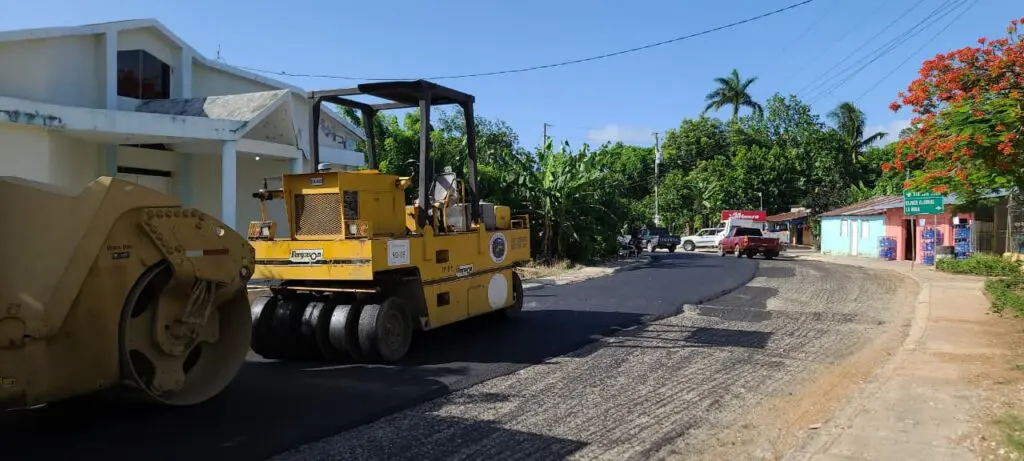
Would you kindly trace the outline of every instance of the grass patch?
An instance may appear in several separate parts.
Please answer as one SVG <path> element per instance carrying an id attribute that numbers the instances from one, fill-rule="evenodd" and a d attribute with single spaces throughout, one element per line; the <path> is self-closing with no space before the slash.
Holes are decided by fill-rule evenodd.
<path id="1" fill-rule="evenodd" d="M 992 279 L 985 281 L 985 290 L 992 304 L 992 311 L 997 313 L 1008 312 L 1012 312 L 1019 317 L 1024 317 L 1024 275 L 1018 274 L 1011 277 Z"/>
<path id="2" fill-rule="evenodd" d="M 1004 438 L 1007 448 L 1020 455 L 1024 455 L 1024 418 L 1016 413 L 1006 413 L 995 420 L 995 424 L 1000 430 Z"/>
<path id="3" fill-rule="evenodd" d="M 520 274 L 523 279 L 534 279 L 554 276 L 568 272 L 578 267 L 576 264 L 568 260 L 564 260 L 559 262 L 546 264 L 542 263 L 531 262 L 516 269 Z"/>
<path id="4" fill-rule="evenodd" d="M 983 254 L 977 254 L 963 260 L 952 259 L 950 258 L 936 260 L 936 270 L 950 273 L 959 274 L 994 277 L 1008 277 L 1021 275 L 1021 261 L 1013 261 L 999 256 Z"/>

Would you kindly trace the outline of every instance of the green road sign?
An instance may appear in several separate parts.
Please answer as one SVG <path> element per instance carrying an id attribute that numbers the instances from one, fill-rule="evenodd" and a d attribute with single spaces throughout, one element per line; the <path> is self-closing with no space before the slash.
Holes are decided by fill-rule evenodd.
<path id="1" fill-rule="evenodd" d="M 942 194 L 912 192 L 904 191 L 904 215 L 920 215 L 939 214 L 943 213 L 944 206 L 944 200 Z"/>

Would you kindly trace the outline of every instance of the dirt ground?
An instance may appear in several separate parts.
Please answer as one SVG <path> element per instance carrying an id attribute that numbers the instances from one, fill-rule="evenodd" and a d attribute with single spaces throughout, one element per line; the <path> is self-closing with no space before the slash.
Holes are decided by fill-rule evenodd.
<path id="1" fill-rule="evenodd" d="M 962 441 L 978 454 L 981 459 L 1024 459 L 1024 326 L 1022 319 L 992 315 L 985 326 L 990 333 L 988 345 L 1003 353 L 989 354 L 967 361 L 953 357 L 949 360 L 956 360 L 974 371 L 968 382 L 977 388 L 981 398 L 980 406 L 971 418 L 977 422 L 972 430 Z"/>

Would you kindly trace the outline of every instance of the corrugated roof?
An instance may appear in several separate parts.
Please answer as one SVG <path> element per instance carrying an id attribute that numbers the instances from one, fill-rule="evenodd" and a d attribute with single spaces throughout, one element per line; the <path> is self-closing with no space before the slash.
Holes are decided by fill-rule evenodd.
<path id="1" fill-rule="evenodd" d="M 841 216 L 855 216 L 878 215 L 884 214 L 885 210 L 899 208 L 903 208 L 904 202 L 902 195 L 890 195 L 876 197 L 860 202 L 823 213 L 818 217 Z M 943 206 L 956 205 L 961 203 L 958 197 L 954 193 L 943 197 Z M 990 198 L 1005 196 L 1008 192 L 1000 190 L 983 195 L 983 197 Z"/>
<path id="2" fill-rule="evenodd" d="M 888 195 L 886 196 L 879 196 L 820 214 L 821 217 L 836 216 L 854 216 L 877 215 L 883 214 L 886 209 L 899 208 L 903 206 L 903 196 Z"/>
<path id="3" fill-rule="evenodd" d="M 805 210 L 797 210 L 799 211 L 794 211 L 773 215 L 766 217 L 766 222 L 780 222 L 803 218 L 810 214 Z"/>

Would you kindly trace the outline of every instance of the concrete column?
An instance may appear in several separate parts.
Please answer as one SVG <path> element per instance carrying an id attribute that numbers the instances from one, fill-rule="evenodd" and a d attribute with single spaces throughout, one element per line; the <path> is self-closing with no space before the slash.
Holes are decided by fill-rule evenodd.
<path id="1" fill-rule="evenodd" d="M 237 230 L 237 215 L 236 211 L 237 201 L 237 162 L 236 141 L 224 141 L 222 145 L 221 156 L 222 156 L 221 177 L 221 220 L 227 225 L 233 229 Z"/>
<path id="2" fill-rule="evenodd" d="M 181 86 L 180 97 L 185 98 L 192 98 L 192 69 L 193 57 L 191 50 L 183 48 L 181 52 L 180 74 L 181 82 Z"/>
<path id="3" fill-rule="evenodd" d="M 193 154 L 185 153 L 179 153 L 179 170 L 177 175 L 179 196 L 184 206 L 189 207 L 193 206 L 193 180 L 192 176 L 193 168 Z"/>
<path id="4" fill-rule="evenodd" d="M 296 159 L 292 160 L 291 171 L 292 173 L 297 174 L 305 173 L 305 163 L 304 159 Z"/>
<path id="5" fill-rule="evenodd" d="M 104 68 L 105 108 L 108 110 L 118 110 L 117 83 L 117 31 L 109 31 L 104 34 Z M 104 145 L 102 148 L 102 158 L 101 175 L 113 177 L 117 174 L 117 145 Z"/>

